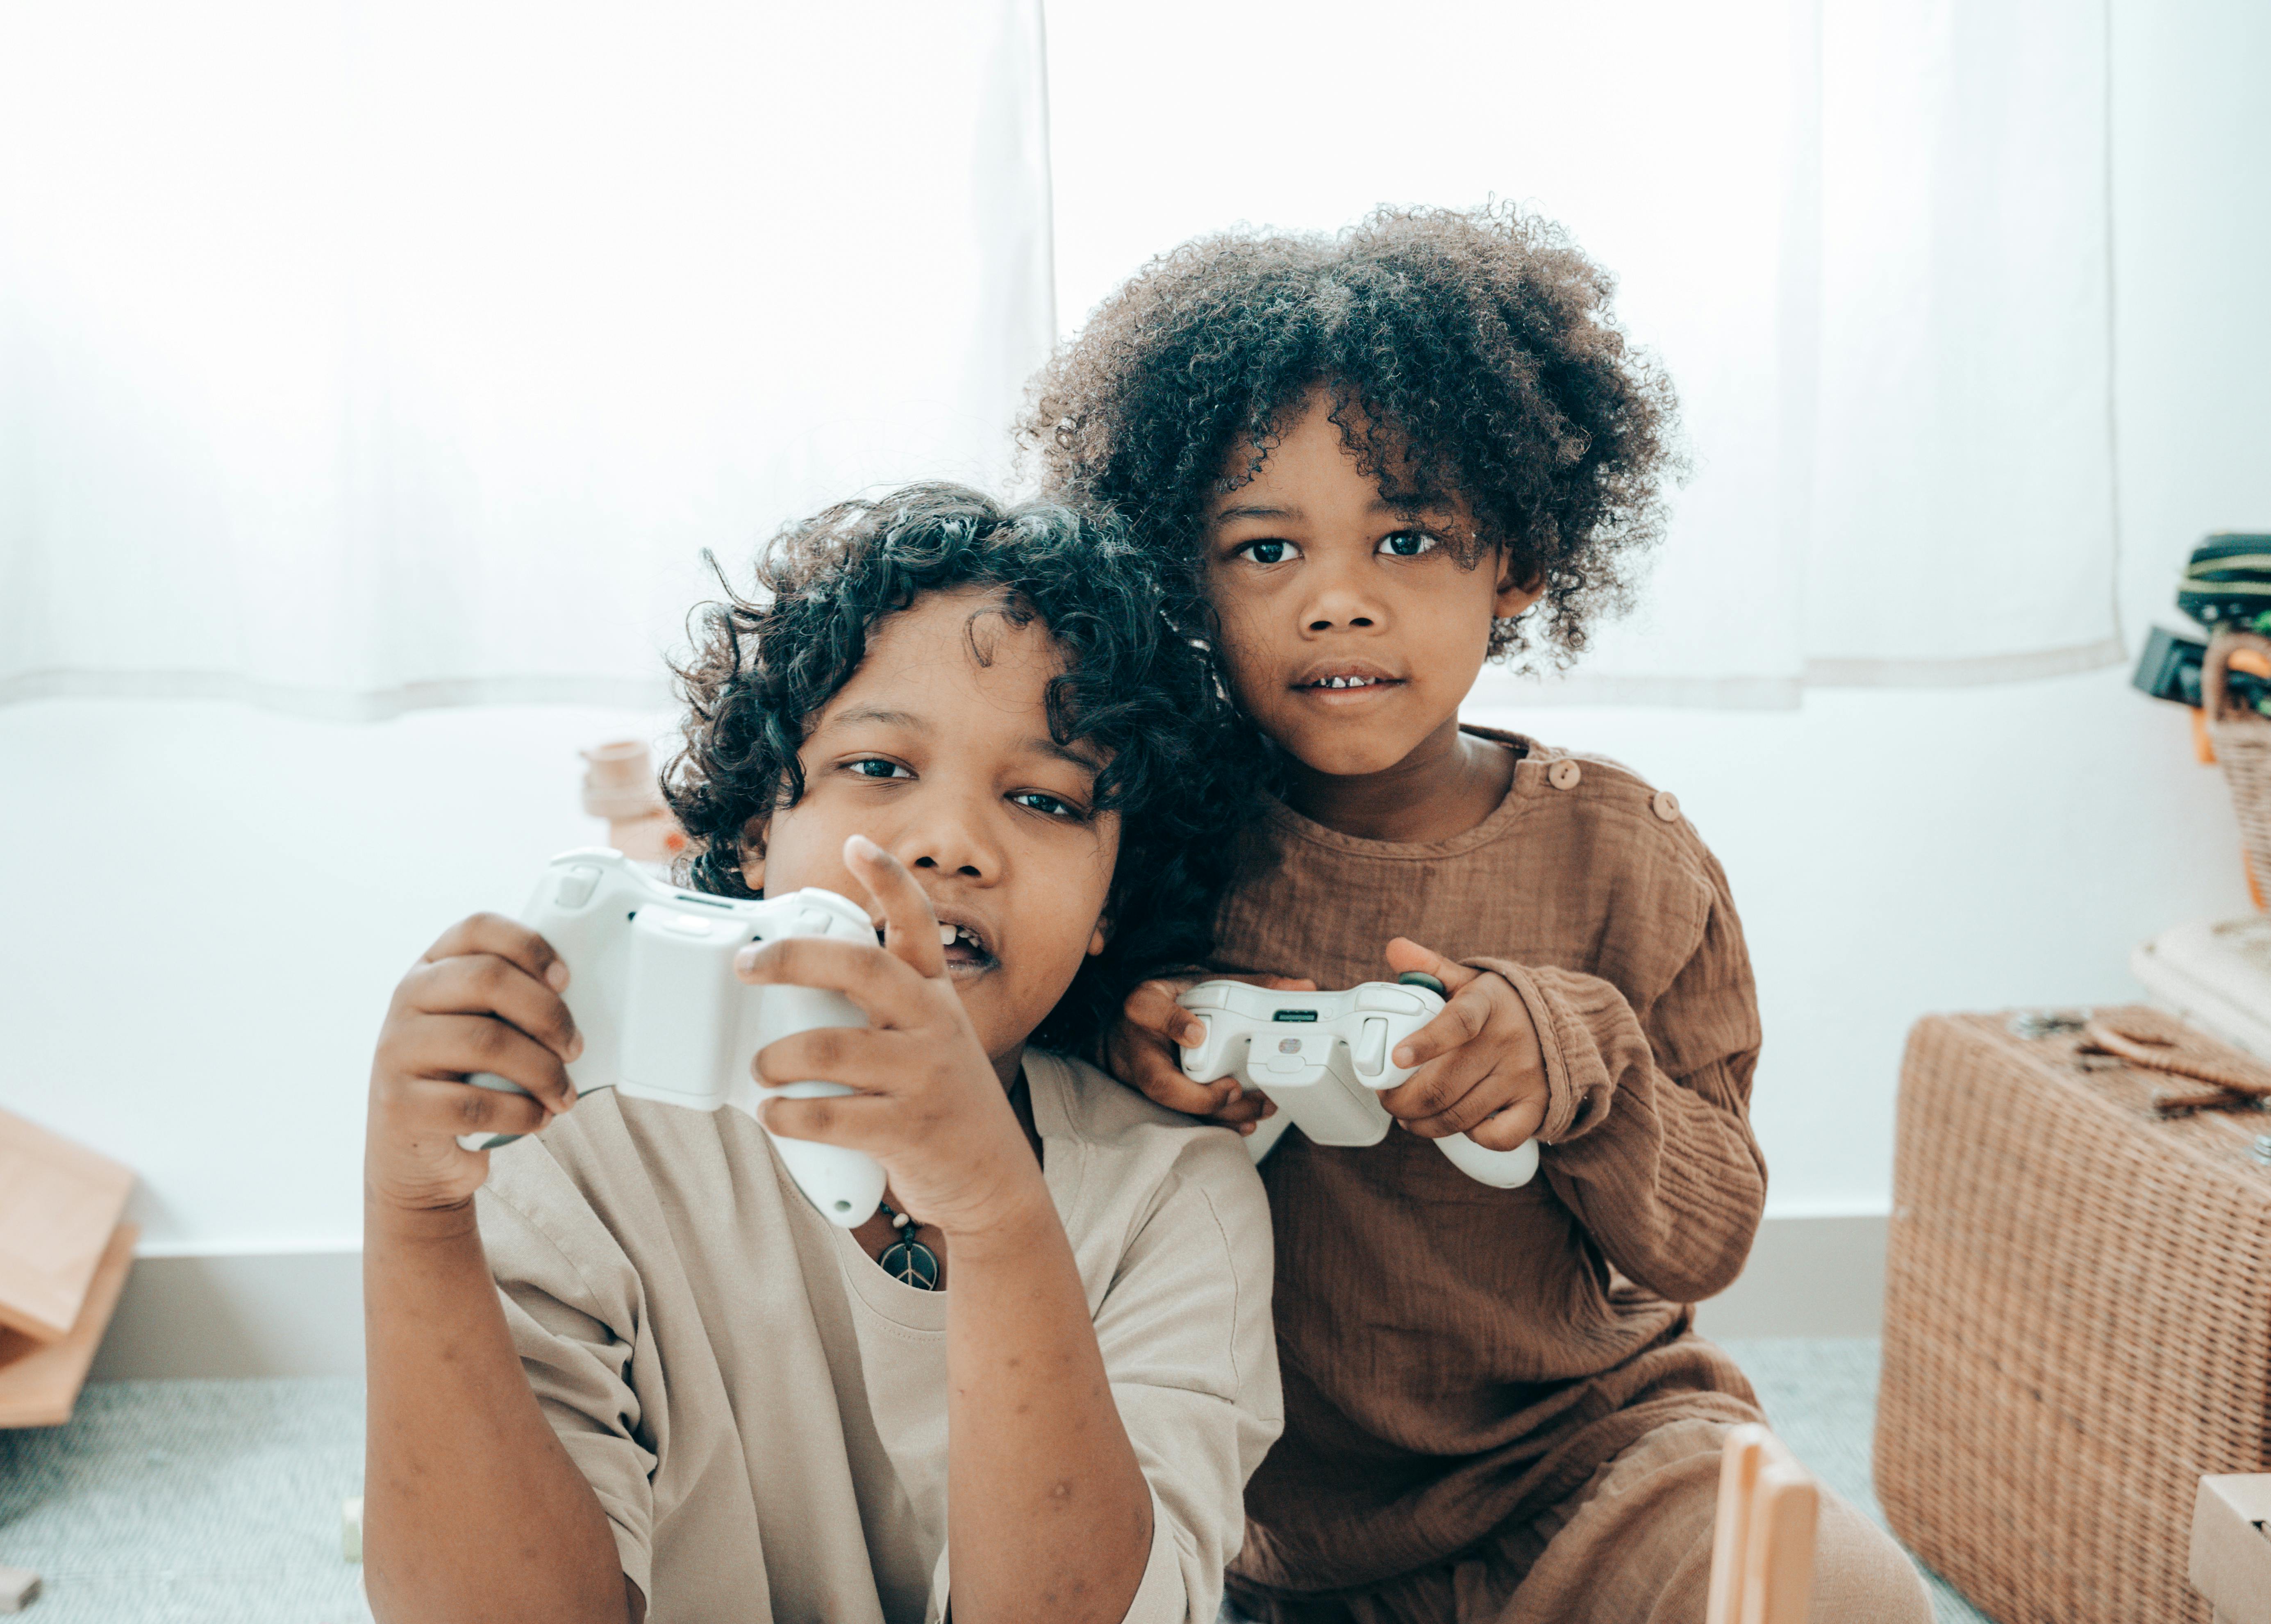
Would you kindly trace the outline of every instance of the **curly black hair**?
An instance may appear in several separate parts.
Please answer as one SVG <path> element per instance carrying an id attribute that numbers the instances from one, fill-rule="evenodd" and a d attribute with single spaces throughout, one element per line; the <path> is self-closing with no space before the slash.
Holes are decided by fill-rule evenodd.
<path id="1" fill-rule="evenodd" d="M 724 599 L 696 610 L 694 653 L 675 669 L 687 706 L 681 748 L 664 772 L 664 794 L 690 840 L 681 877 L 711 894 L 750 896 L 741 865 L 752 825 L 801 799 L 806 785 L 797 753 L 811 721 L 859 668 L 878 623 L 927 593 L 973 586 L 998 589 L 997 611 L 1020 625 L 1039 621 L 1064 656 L 1065 670 L 1047 686 L 1049 729 L 1061 745 L 1085 740 L 1109 757 L 1096 782 L 1096 808 L 1121 814 L 1119 852 L 1106 905 L 1111 924 L 1106 950 L 1087 959 L 1032 1040 L 1064 1053 L 1091 1054 L 1128 987 L 1146 976 L 1203 962 L 1210 946 L 1211 919 L 1255 817 L 1253 777 L 1238 764 L 1258 752 L 1195 641 L 1168 616 L 1173 596 L 1157 567 L 1113 519 L 1048 503 L 1007 507 L 971 488 L 933 482 L 836 506 L 781 531 L 758 555 L 754 593 L 741 594 L 719 572 Z"/>
<path id="2" fill-rule="evenodd" d="M 1152 261 L 1105 302 L 1035 380 L 1019 437 L 1050 494 L 1118 508 L 1141 540 L 1180 562 L 1194 587 L 1209 497 L 1242 484 L 1259 468 L 1287 413 L 1320 385 L 1329 391 L 1344 442 L 1390 502 L 1416 508 L 1467 505 L 1478 533 L 1450 540 L 1470 568 L 1502 548 L 1514 578 L 1543 587 L 1534 615 L 1550 662 L 1565 666 L 1583 648 L 1595 615 L 1627 607 L 1633 556 L 1659 538 L 1666 523 L 1665 477 L 1679 473 L 1674 391 L 1657 361 L 1628 342 L 1609 309 L 1614 282 L 1555 225 L 1508 205 L 1467 210 L 1383 209 L 1335 237 L 1232 233 L 1197 239 Z M 1497 659 L 1530 647 L 1520 622 L 1500 621 L 1487 651 Z M 1243 474 L 1224 472 L 1240 443 L 1251 451 Z"/>

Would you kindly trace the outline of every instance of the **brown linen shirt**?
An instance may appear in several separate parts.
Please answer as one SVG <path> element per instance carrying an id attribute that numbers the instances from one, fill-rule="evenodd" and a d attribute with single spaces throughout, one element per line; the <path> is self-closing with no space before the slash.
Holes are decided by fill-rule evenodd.
<path id="1" fill-rule="evenodd" d="M 1723 871 L 1673 802 L 1614 763 L 1556 752 L 1520 736 L 1468 727 L 1518 752 L 1510 793 L 1483 823 L 1441 843 L 1400 844 L 1348 838 L 1273 803 L 1275 857 L 1225 903 L 1215 956 L 1222 969 L 1310 976 L 1327 988 L 1386 978 L 1384 946 L 1398 934 L 1511 981 L 1540 1033 L 1551 1089 L 1539 1176 L 1521 1189 L 1496 1190 L 1466 1179 L 1429 1142 L 1398 1129 L 1369 1149 L 1320 1148 L 1290 1129 L 1262 1166 L 1277 1241 L 1276 1312 L 1286 1431 L 1247 1487 L 1248 1538 L 1233 1573 L 1276 1591 L 1356 1588 L 1439 1563 L 1509 1522 L 1534 1517 L 1582 1488 L 1597 1469 L 1652 1427 L 1679 1419 L 1758 1419 L 1750 1387 L 1730 1359 L 1691 1331 L 1691 1304 L 1724 1289 L 1739 1272 L 1762 1211 L 1766 1173 L 1746 1114 L 1760 1037 L 1751 968 Z"/>

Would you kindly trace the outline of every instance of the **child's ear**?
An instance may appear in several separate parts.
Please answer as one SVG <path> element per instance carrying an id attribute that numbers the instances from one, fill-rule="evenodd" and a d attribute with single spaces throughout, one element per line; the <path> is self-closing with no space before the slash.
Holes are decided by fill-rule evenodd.
<path id="1" fill-rule="evenodd" d="M 1494 593 L 1493 615 L 1499 619 L 1511 619 L 1523 614 L 1542 597 L 1545 585 L 1543 570 L 1535 571 L 1526 579 L 1518 579 L 1516 574 L 1519 566 L 1510 549 L 1501 548 L 1499 559 L 1500 573 Z"/>
<path id="2" fill-rule="evenodd" d="M 1087 956 L 1095 957 L 1104 951 L 1109 942 L 1111 931 L 1111 920 L 1108 915 L 1099 916 L 1086 950 Z"/>

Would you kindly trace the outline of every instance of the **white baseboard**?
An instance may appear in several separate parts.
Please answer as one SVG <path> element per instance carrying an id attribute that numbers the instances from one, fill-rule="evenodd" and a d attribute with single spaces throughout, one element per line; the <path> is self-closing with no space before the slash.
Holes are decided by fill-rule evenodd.
<path id="1" fill-rule="evenodd" d="M 138 1258 L 91 1374 L 97 1380 L 182 1377 L 356 1376 L 364 1369 L 359 1251 Z M 1887 1220 L 1874 1216 L 1768 1218 L 1761 1227 L 1747 1268 L 1733 1287 L 1700 1307 L 1699 1326 L 1714 1337 L 1872 1337 L 1880 1334 Z"/>
<path id="2" fill-rule="evenodd" d="M 1884 1214 L 1768 1218 L 1761 1225 L 1744 1272 L 1731 1288 L 1698 1307 L 1697 1328 L 1714 1338 L 1805 1337 L 1873 1337 L 1881 1335 L 1888 1218 Z"/>
<path id="3" fill-rule="evenodd" d="M 194 1377 L 361 1376 L 364 1367 L 360 1251 L 138 1257 L 91 1373 L 93 1380 Z"/>

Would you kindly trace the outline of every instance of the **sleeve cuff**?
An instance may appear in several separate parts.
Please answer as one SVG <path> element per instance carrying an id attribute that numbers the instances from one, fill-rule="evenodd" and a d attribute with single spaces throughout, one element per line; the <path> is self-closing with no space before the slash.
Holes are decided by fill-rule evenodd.
<path id="1" fill-rule="evenodd" d="M 1137 1590 L 1125 1614 L 1124 1624 L 1213 1624 L 1220 1607 L 1220 1578 L 1215 1575 L 1212 1592 L 1196 1594 L 1187 1575 L 1185 1556 L 1175 1537 L 1176 1525 L 1154 1488 L 1151 1493 L 1152 1539 L 1146 1566 Z"/>
<path id="2" fill-rule="evenodd" d="M 651 1554 L 643 1541 L 611 1516 L 608 1523 L 616 1544 L 621 1568 L 625 1576 L 638 1586 L 646 1601 L 649 1616 L 654 1612 L 654 1597 L 651 1583 Z"/>
<path id="3" fill-rule="evenodd" d="M 1214 1624 L 1220 1606 L 1220 1576 L 1213 1576 L 1213 1590 L 1196 1594 L 1186 1573 L 1186 1560 L 1174 1534 L 1175 1525 L 1155 1489 L 1150 1492 L 1152 1537 L 1145 1567 L 1137 1589 L 1123 1617 L 1123 1624 Z M 942 1550 L 934 1569 L 928 1620 L 935 1624 L 946 1615 L 949 1593 L 948 1553 Z"/>
<path id="4" fill-rule="evenodd" d="M 1557 1144 L 1590 1130 L 1607 1115 L 1613 1083 L 1593 1045 L 1590 1032 L 1560 1009 L 1529 968 L 1504 960 L 1478 958 L 1463 961 L 1469 967 L 1498 974 L 1514 987 L 1536 1030 L 1547 1077 L 1547 1109 L 1536 1137 L 1541 1144 Z"/>

